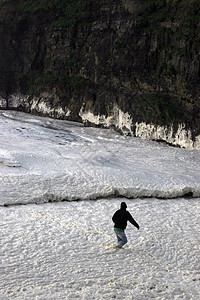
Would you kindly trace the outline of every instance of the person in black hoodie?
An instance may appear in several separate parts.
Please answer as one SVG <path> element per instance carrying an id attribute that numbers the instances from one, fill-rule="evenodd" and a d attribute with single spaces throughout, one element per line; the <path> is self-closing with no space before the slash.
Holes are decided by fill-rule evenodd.
<path id="1" fill-rule="evenodd" d="M 122 202 L 121 204 L 121 208 L 115 212 L 112 218 L 112 219 L 114 223 L 114 230 L 117 237 L 117 241 L 118 241 L 117 247 L 120 248 L 127 243 L 127 239 L 126 235 L 124 231 L 126 229 L 127 225 L 127 220 L 139 230 L 140 228 L 136 221 L 133 218 L 130 213 L 126 210 L 127 206 L 125 202 Z"/>

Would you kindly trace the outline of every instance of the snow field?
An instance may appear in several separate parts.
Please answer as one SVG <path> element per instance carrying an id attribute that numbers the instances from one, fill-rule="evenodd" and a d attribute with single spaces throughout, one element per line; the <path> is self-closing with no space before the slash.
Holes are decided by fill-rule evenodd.
<path id="1" fill-rule="evenodd" d="M 200 265 L 199 228 L 200 206 L 199 199 L 179 199 L 175 200 L 139 199 L 132 200 L 122 199 L 103 199 L 95 201 L 63 202 L 38 205 L 32 204 L 28 205 L 4 207 L 0 207 L 1 219 L 0 223 L 1 233 L 1 250 L 0 299 L 4 300 L 37 299 L 43 300 L 48 299 L 136 299 L 140 300 L 159 299 L 199 299 L 200 293 Z M 141 227 L 139 231 L 129 223 L 126 233 L 128 238 L 128 244 L 119 250 L 112 248 L 117 242 L 113 231 L 112 216 L 119 207 L 121 201 L 126 201 L 129 210 Z"/>
<path id="2" fill-rule="evenodd" d="M 194 197 L 200 197 L 200 152 L 196 150 L 191 151 L 183 149 L 174 148 L 156 143 L 142 140 L 135 138 L 122 136 L 115 132 L 94 128 L 86 128 L 79 124 L 60 120 L 32 116 L 24 113 L 6 111 L 0 114 L 0 190 L 1 196 L 0 205 L 36 203 L 45 203 L 51 201 L 74 200 L 83 200 L 121 196 L 129 198 L 154 197 L 159 198 L 172 198 L 181 197 L 189 194 Z"/>
<path id="3" fill-rule="evenodd" d="M 174 300 L 178 299 L 191 300 L 200 300 L 200 250 L 199 246 L 200 202 L 200 152 L 195 150 L 191 151 L 129 137 L 121 136 L 115 132 L 94 128 L 87 128 L 77 123 L 38 117 L 14 111 L 2 111 L 0 115 L 0 249 L 1 264 L 0 269 L 0 300 L 49 300 L 100 299 Z M 141 227 L 139 231 L 129 223 L 127 230 L 128 244 L 122 249 L 118 250 L 113 247 L 116 242 L 111 217 L 119 207 L 121 201 L 126 201 L 129 210 Z M 157 197 L 167 200 L 155 199 Z"/>

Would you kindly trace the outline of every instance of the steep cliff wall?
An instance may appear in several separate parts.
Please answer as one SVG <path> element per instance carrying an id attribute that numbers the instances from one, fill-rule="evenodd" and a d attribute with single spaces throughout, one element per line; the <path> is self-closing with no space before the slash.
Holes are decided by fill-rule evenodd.
<path id="1" fill-rule="evenodd" d="M 39 0 L 0 0 L 0 107 L 19 109 L 35 113 L 109 127 L 114 127 L 124 133 L 145 138 L 165 141 L 171 144 L 183 147 L 200 149 L 200 4 L 198 0 L 145 0 Z"/>

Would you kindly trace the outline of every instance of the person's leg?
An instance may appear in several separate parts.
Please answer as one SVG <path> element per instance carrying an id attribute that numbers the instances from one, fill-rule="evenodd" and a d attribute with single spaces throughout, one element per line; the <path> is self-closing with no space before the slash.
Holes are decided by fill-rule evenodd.
<path id="1" fill-rule="evenodd" d="M 121 240 L 120 236 L 118 235 L 118 231 L 114 231 L 116 235 L 117 239 L 117 243 L 119 244 Z"/>
<path id="2" fill-rule="evenodd" d="M 120 248 L 127 243 L 127 238 L 125 234 L 125 232 L 121 231 L 115 231 L 117 237 L 118 245 L 116 245 Z"/>

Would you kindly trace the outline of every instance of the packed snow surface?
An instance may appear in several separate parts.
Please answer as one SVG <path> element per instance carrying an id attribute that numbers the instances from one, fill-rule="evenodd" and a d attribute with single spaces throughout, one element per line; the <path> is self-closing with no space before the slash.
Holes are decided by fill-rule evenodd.
<path id="1" fill-rule="evenodd" d="M 112 131 L 85 127 L 76 123 L 33 116 L 19 112 L 1 111 L 0 116 L 0 224 L 1 231 L 0 240 L 1 257 L 0 278 L 0 300 L 24 300 L 37 299 L 41 300 L 76 299 L 128 299 L 147 300 L 152 299 L 169 300 L 180 299 L 195 300 L 200 299 L 200 197 L 200 152 L 174 148 L 164 145 L 135 138 L 124 137 Z M 129 223 L 126 232 L 129 243 L 121 249 L 114 249 L 116 239 L 113 230 L 112 216 L 119 207 L 121 201 L 126 201 L 128 209 L 140 226 L 139 231 Z"/>
<path id="2" fill-rule="evenodd" d="M 0 178 L 1 182 L 0 189 L 1 194 L 0 205 L 36 203 L 43 203 L 52 201 L 106 198 L 113 196 L 121 196 L 129 198 L 145 197 L 174 198 L 189 194 L 194 197 L 200 197 L 200 152 L 196 150 L 188 150 L 170 147 L 132 137 L 125 137 L 106 129 L 87 128 L 77 123 L 32 116 L 27 114 L 9 111 L 0 113 Z"/>
<path id="3" fill-rule="evenodd" d="M 158 299 L 172 300 L 179 299 L 196 300 L 200 299 L 200 266 L 199 229 L 200 205 L 198 199 L 183 199 L 169 200 L 145 199 L 125 200 L 131 213 L 140 226 L 139 231 L 129 223 L 126 232 L 129 243 L 121 249 L 112 249 L 115 239 L 111 217 L 119 207 L 121 199 L 92 200 L 52 203 L 37 205 L 33 204 L 27 205 L 4 207 L 0 209 L 1 215 L 0 226 L 1 230 L 0 241 L 1 249 L 0 300 L 24 300 L 37 299 L 41 300 L 80 299 L 90 300 L 131 299 L 141 300 Z"/>

